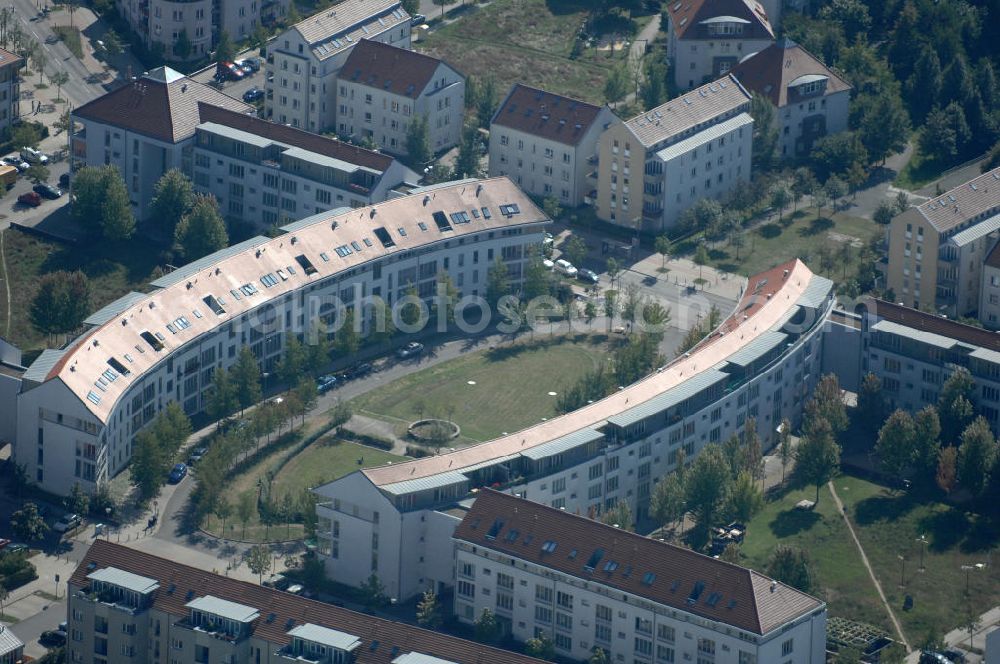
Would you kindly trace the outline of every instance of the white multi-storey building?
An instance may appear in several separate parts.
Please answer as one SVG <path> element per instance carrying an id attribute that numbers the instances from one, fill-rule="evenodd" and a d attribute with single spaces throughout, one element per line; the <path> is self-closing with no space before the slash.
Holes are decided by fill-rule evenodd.
<path id="1" fill-rule="evenodd" d="M 819 600 L 749 569 L 505 493 L 483 489 L 455 532 L 455 616 L 470 625 L 487 609 L 494 613 L 504 632 L 523 642 L 544 634 L 551 640 L 558 655 L 577 661 L 586 661 L 597 647 L 604 651 L 608 661 L 641 663 L 693 661 L 716 664 L 823 664 L 826 660 L 826 605 Z"/>
<path id="2" fill-rule="evenodd" d="M 624 121 L 616 119 L 598 141 L 599 156 L 596 204 L 598 218 L 631 229 L 660 233 L 674 225 L 684 211 L 703 198 L 717 198 L 729 192 L 741 181 L 749 181 L 751 172 L 753 120 L 749 113 L 751 96 L 731 75 L 686 93 L 644 113 Z"/>
<path id="3" fill-rule="evenodd" d="M 269 42 L 265 110 L 267 117 L 276 122 L 318 133 L 334 129 L 336 125 L 337 97 L 337 75 L 353 48 L 364 38 L 406 48 L 410 46 L 411 18 L 401 6 L 400 0 L 346 0 L 302 20 Z"/>
<path id="4" fill-rule="evenodd" d="M 177 168 L 190 173 L 189 161 L 196 128 L 200 122 L 200 109 L 208 107 L 219 107 L 240 113 L 255 113 L 254 107 L 226 95 L 209 86 L 194 81 L 167 67 L 160 67 L 149 72 L 127 85 L 104 95 L 72 111 L 73 122 L 82 127 L 70 136 L 71 167 L 116 165 L 125 181 L 136 218 L 142 219 L 146 217 L 157 181 L 168 169 Z"/>
<path id="5" fill-rule="evenodd" d="M 792 158 L 808 156 L 815 142 L 823 137 L 848 130 L 848 107 L 852 86 L 799 45 L 786 37 L 746 58 L 730 70 L 747 90 L 767 98 L 776 108 L 779 131 L 780 156 Z"/>
<path id="6" fill-rule="evenodd" d="M 19 103 L 20 99 L 20 71 L 24 65 L 24 58 L 0 48 L 0 131 L 9 128 L 20 119 Z"/>
<path id="7" fill-rule="evenodd" d="M 682 2 L 670 2 L 665 5 L 668 21 L 665 30 L 668 36 L 668 53 L 673 62 L 672 70 L 676 87 L 680 90 L 689 90 L 726 74 L 745 56 L 762 50 L 774 41 L 774 33 L 765 8 L 758 0 L 686 0 Z"/>
<path id="8" fill-rule="evenodd" d="M 458 144 L 462 134 L 465 91 L 465 77 L 446 63 L 433 57 L 381 42 L 364 39 L 353 48 L 337 78 L 337 134 L 359 140 L 367 140 L 381 149 L 397 155 L 407 155 L 407 136 L 411 119 L 422 116 L 427 122 L 428 142 L 432 153 L 439 153 Z"/>
<path id="9" fill-rule="evenodd" d="M 198 260 L 154 281 L 150 294 L 132 293 L 108 305 L 84 320 L 85 332 L 61 350 L 45 350 L 23 375 L 18 404 L 16 456 L 31 480 L 50 492 L 64 494 L 77 482 L 90 491 L 128 465 L 135 435 L 173 400 L 189 415 L 202 411 L 215 369 L 232 366 L 242 346 L 248 346 L 265 372 L 274 371 L 289 335 L 303 336 L 313 330 L 318 319 L 336 325 L 346 307 L 359 311 L 358 322 L 369 320 L 375 296 L 392 305 L 412 286 L 423 299 L 433 296 L 440 273 L 446 273 L 463 296 L 485 293 L 488 269 L 498 259 L 504 261 L 512 281 L 519 281 L 531 247 L 541 242 L 548 218 L 506 178 L 442 184 L 360 209 L 331 211 L 284 226 L 276 238 L 257 237 Z"/>
<path id="10" fill-rule="evenodd" d="M 224 663 L 233 664 L 445 664 L 493 662 L 508 664 L 541 664 L 541 660 L 383 618 L 368 615 L 214 573 L 99 539 L 94 541 L 67 583 L 67 630 L 66 661 L 87 664 L 118 662 L 189 664 Z"/>
<path id="11" fill-rule="evenodd" d="M 336 208 L 349 207 L 355 208 L 387 200 L 398 185 L 418 183 L 419 176 L 391 157 L 330 138 L 234 112 L 212 107 L 201 110 L 202 123 L 197 127 L 193 152 L 191 177 L 197 191 L 214 195 L 223 214 L 229 219 L 263 228 L 273 227 Z"/>
<path id="12" fill-rule="evenodd" d="M 481 487 L 498 486 L 536 502 L 592 517 L 621 500 L 629 501 L 635 514 L 646 514 L 654 482 L 676 468 L 679 449 L 691 460 L 706 445 L 743 432 L 749 417 L 754 419 L 765 450 L 777 441 L 776 429 L 784 417 L 798 423 L 805 398 L 820 376 L 824 321 L 834 302 L 832 281 L 811 273 L 802 262 L 793 261 L 752 277 L 732 316 L 698 346 L 642 380 L 590 405 L 500 438 L 431 457 L 356 472 L 316 488 L 319 550 L 331 579 L 355 586 L 375 572 L 392 597 L 406 599 L 425 589 L 451 586 L 454 574 L 450 537 L 461 518 L 455 507 Z"/>
<path id="13" fill-rule="evenodd" d="M 601 107 L 516 83 L 493 116 L 490 129 L 489 168 L 490 175 L 507 175 L 528 192 L 540 197 L 553 197 L 563 205 L 574 206 L 582 204 L 590 195 L 596 179 L 587 176 L 597 166 L 597 140 L 616 118 L 607 106 Z"/>

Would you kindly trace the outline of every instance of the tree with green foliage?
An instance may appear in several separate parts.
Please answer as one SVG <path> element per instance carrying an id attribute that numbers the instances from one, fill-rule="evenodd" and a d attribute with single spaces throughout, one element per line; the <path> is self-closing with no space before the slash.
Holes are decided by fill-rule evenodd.
<path id="1" fill-rule="evenodd" d="M 777 184 L 771 192 L 770 204 L 778 211 L 779 223 L 782 223 L 784 210 L 791 201 L 791 194 L 788 189 L 784 184 Z"/>
<path id="2" fill-rule="evenodd" d="M 215 53 L 215 57 L 214 61 L 218 64 L 232 61 L 235 56 L 236 50 L 234 45 L 228 32 L 223 29 L 219 35 Z"/>
<path id="3" fill-rule="evenodd" d="M 141 500 L 145 501 L 155 496 L 164 481 L 170 465 L 170 460 L 159 441 L 153 433 L 150 427 L 142 430 L 135 436 L 131 461 L 131 472 L 132 482 L 136 485 Z"/>
<path id="4" fill-rule="evenodd" d="M 510 294 L 511 288 L 508 271 L 506 265 L 500 257 L 496 257 L 493 264 L 490 268 L 487 275 L 487 284 L 485 294 L 485 298 L 490 307 L 495 308 L 500 299 L 505 296 Z"/>
<path id="5" fill-rule="evenodd" d="M 570 237 L 565 246 L 564 252 L 571 263 L 575 266 L 581 266 L 588 253 L 588 247 L 584 239 L 579 235 L 574 234 Z"/>
<path id="6" fill-rule="evenodd" d="M 941 61 L 935 49 L 925 42 L 919 45 L 919 55 L 916 61 L 913 72 L 906 81 L 904 87 L 907 93 L 906 97 L 914 120 L 918 122 L 923 122 L 936 102 L 940 97 L 943 83 Z"/>
<path id="7" fill-rule="evenodd" d="M 908 412 L 897 408 L 886 420 L 879 432 L 875 447 L 875 451 L 882 471 L 898 480 L 902 480 L 904 472 L 912 465 L 916 433 L 913 419 Z"/>
<path id="8" fill-rule="evenodd" d="M 36 148 L 41 140 L 41 136 L 35 125 L 24 122 L 13 127 L 11 134 L 11 141 L 12 145 L 16 150 L 20 150 L 26 147 Z"/>
<path id="9" fill-rule="evenodd" d="M 499 104 L 499 97 L 496 82 L 492 75 L 486 75 L 479 81 L 478 92 L 476 97 L 477 105 L 476 109 L 478 122 L 480 128 L 489 128 L 490 124 Z"/>
<path id="10" fill-rule="evenodd" d="M 848 42 L 853 42 L 859 36 L 867 36 L 872 23 L 868 8 L 861 0 L 832 0 L 820 10 L 818 15 L 822 20 L 832 21 L 840 26 Z"/>
<path id="11" fill-rule="evenodd" d="M 696 250 L 692 261 L 699 267 L 699 279 L 703 279 L 703 267 L 708 264 L 710 260 L 710 258 L 707 247 L 703 244 L 699 244 Z"/>
<path id="12" fill-rule="evenodd" d="M 813 586 L 813 581 L 810 562 L 808 554 L 803 550 L 780 544 L 773 550 L 766 567 L 767 575 L 780 582 L 806 593 L 812 592 Z"/>
<path id="13" fill-rule="evenodd" d="M 611 287 L 614 288 L 615 282 L 621 271 L 620 263 L 614 257 L 609 257 L 606 261 L 606 269 L 610 282 Z"/>
<path id="14" fill-rule="evenodd" d="M 654 244 L 654 248 L 655 252 L 661 255 L 661 271 L 666 271 L 666 262 L 671 253 L 672 245 L 669 236 L 664 233 L 656 237 Z"/>
<path id="15" fill-rule="evenodd" d="M 91 310 L 91 291 L 89 281 L 85 274 L 80 271 L 68 272 L 58 271 L 42 275 L 38 284 L 38 289 L 32 300 L 29 314 L 32 324 L 40 331 L 50 335 L 68 333 L 78 329 Z"/>
<path id="16" fill-rule="evenodd" d="M 868 153 L 858 134 L 854 132 L 841 132 L 836 134 L 823 137 L 814 144 L 810 156 L 810 162 L 817 177 L 822 181 L 826 181 L 832 176 L 840 176 L 844 177 L 856 166 L 864 167 L 868 162 Z"/>
<path id="17" fill-rule="evenodd" d="M 100 234 L 101 203 L 103 202 L 106 188 L 105 181 L 108 167 L 100 167 L 84 166 L 75 173 L 73 179 L 73 197 L 71 211 L 73 219 L 83 227 L 91 235 L 96 236 Z"/>
<path id="18" fill-rule="evenodd" d="M 861 143 L 867 152 L 868 158 L 873 162 L 884 164 L 886 158 L 892 154 L 905 150 L 911 128 L 909 116 L 897 91 L 886 91 L 882 94 L 874 95 L 860 95 L 855 101 L 856 114 L 858 118 L 856 127 Z"/>
<path id="19" fill-rule="evenodd" d="M 251 572 L 257 574 L 259 583 L 262 583 L 263 574 L 270 571 L 273 563 L 271 553 L 267 546 L 259 544 L 251 548 L 248 553 L 246 559 L 247 565 Z"/>
<path id="20" fill-rule="evenodd" d="M 406 131 L 405 147 L 409 164 L 416 169 L 420 169 L 430 161 L 433 155 L 430 146 L 428 120 L 426 115 L 418 113 L 414 115 L 407 126 Z"/>
<path id="21" fill-rule="evenodd" d="M 481 136 L 478 128 L 470 124 L 463 129 L 459 151 L 454 164 L 454 179 L 461 179 L 467 177 L 478 177 L 481 173 L 480 159 L 481 149 Z"/>
<path id="22" fill-rule="evenodd" d="M 894 204 L 888 201 L 882 200 L 873 214 L 873 220 L 880 225 L 887 226 L 891 223 L 897 212 Z"/>
<path id="23" fill-rule="evenodd" d="M 11 529 L 19 538 L 29 542 L 34 542 L 42 539 L 48 531 L 49 527 L 39 512 L 35 502 L 25 502 L 22 507 L 11 515 L 9 522 Z"/>
<path id="24" fill-rule="evenodd" d="M 554 644 L 550 636 L 545 632 L 541 632 L 539 635 L 530 639 L 525 642 L 525 653 L 530 656 L 540 659 L 551 660 L 555 657 L 555 651 Z"/>
<path id="25" fill-rule="evenodd" d="M 105 50 L 110 56 L 115 57 L 119 55 L 123 52 L 124 48 L 121 38 L 115 30 L 109 29 L 105 34 L 104 38 Z"/>
<path id="26" fill-rule="evenodd" d="M 953 491 L 957 484 L 958 470 L 957 471 L 958 447 L 949 445 L 940 449 L 935 476 L 935 481 L 937 485 L 944 493 L 949 494 Z"/>
<path id="27" fill-rule="evenodd" d="M 611 68 L 606 81 L 604 89 L 604 97 L 606 102 L 613 105 L 625 97 L 628 92 L 629 84 L 629 77 L 627 69 L 624 63 L 618 63 Z"/>
<path id="28" fill-rule="evenodd" d="M 635 520 L 629 502 L 622 497 L 610 507 L 602 512 L 600 519 L 604 524 L 611 525 L 630 532 L 634 532 L 635 528 Z"/>
<path id="29" fill-rule="evenodd" d="M 417 624 L 426 629 L 437 630 L 442 625 L 443 621 L 441 610 L 437 595 L 432 589 L 428 589 L 423 594 L 417 606 L 416 615 Z"/>
<path id="30" fill-rule="evenodd" d="M 220 366 L 213 371 L 212 383 L 208 393 L 206 411 L 210 418 L 220 423 L 222 419 L 235 410 L 238 404 L 236 389 L 228 371 Z"/>
<path id="31" fill-rule="evenodd" d="M 257 403 L 261 398 L 262 391 L 261 386 L 261 373 L 257 360 L 248 346 L 244 345 L 240 350 L 236 362 L 230 369 L 232 379 L 236 392 L 236 399 L 242 413 L 247 408 Z"/>
<path id="32" fill-rule="evenodd" d="M 726 499 L 727 505 L 727 511 L 732 518 L 742 523 L 747 523 L 763 508 L 764 502 L 762 493 L 753 476 L 744 469 L 737 476 L 731 487 Z"/>
<path id="33" fill-rule="evenodd" d="M 276 369 L 277 376 L 286 387 L 286 391 L 290 391 L 298 382 L 306 367 L 307 355 L 306 350 L 295 334 L 288 334 L 283 354 Z"/>
<path id="34" fill-rule="evenodd" d="M 975 386 L 971 375 L 967 369 L 960 367 L 953 372 L 945 381 L 940 392 L 937 407 L 942 430 L 941 435 L 942 441 L 948 444 L 957 443 L 967 426 L 971 423 L 974 416 L 974 410 L 972 405 L 975 394 Z"/>
<path id="35" fill-rule="evenodd" d="M 591 651 L 591 655 L 587 661 L 587 664 L 610 664 L 610 658 L 606 651 L 596 645 Z"/>
<path id="36" fill-rule="evenodd" d="M 956 130 L 949 115 L 939 107 L 935 106 L 928 114 L 919 134 L 918 144 L 922 153 L 932 159 L 947 163 L 958 154 L 958 140 Z"/>
<path id="37" fill-rule="evenodd" d="M 654 488 L 650 504 L 650 513 L 659 525 L 664 526 L 681 520 L 686 512 L 686 498 L 685 475 L 682 464 L 678 470 L 661 478 Z"/>
<path id="38" fill-rule="evenodd" d="M 664 57 L 665 51 L 661 49 L 644 57 L 644 79 L 641 88 L 641 96 L 645 110 L 651 110 L 663 104 L 668 98 L 667 82 L 668 78 L 668 64 Z"/>
<path id="39" fill-rule="evenodd" d="M 66 72 L 61 70 L 51 74 L 49 78 L 52 83 L 57 86 L 57 94 L 56 101 L 64 101 L 61 97 L 61 89 L 69 80 L 69 74 Z"/>
<path id="40" fill-rule="evenodd" d="M 73 486 L 69 494 L 65 500 L 65 505 L 70 512 L 76 513 L 81 515 L 85 515 L 89 513 L 90 501 L 90 497 L 83 489 L 79 482 L 74 482 Z"/>
<path id="41" fill-rule="evenodd" d="M 474 628 L 476 640 L 485 643 L 494 643 L 501 636 L 501 627 L 494 613 L 489 608 L 484 608 L 480 615 L 475 621 Z"/>
<path id="42" fill-rule="evenodd" d="M 857 399 L 857 411 L 859 423 L 873 434 L 879 425 L 884 420 L 886 408 L 885 400 L 883 395 L 881 379 L 876 374 L 869 372 L 863 378 Z"/>
<path id="43" fill-rule="evenodd" d="M 182 218 L 189 213 L 195 201 L 195 195 L 191 181 L 178 169 L 174 168 L 169 170 L 160 177 L 154 188 L 154 195 L 151 203 L 150 216 L 155 223 L 159 232 L 171 238 L 175 236 L 176 229 Z"/>
<path id="44" fill-rule="evenodd" d="M 245 534 L 246 526 L 252 518 L 256 507 L 253 493 L 249 489 L 239 494 L 235 505 L 236 515 L 240 522 L 242 527 L 241 539 L 245 539 Z"/>
<path id="45" fill-rule="evenodd" d="M 607 319 L 607 328 L 610 333 L 613 326 L 614 320 L 619 310 L 618 295 L 617 291 L 611 290 L 606 290 L 604 296 L 604 314 Z"/>
<path id="46" fill-rule="evenodd" d="M 839 473 L 840 459 L 840 447 L 835 441 L 833 430 L 828 420 L 823 417 L 813 417 L 806 435 L 802 437 L 794 453 L 796 464 L 795 472 L 801 479 L 803 483 L 815 486 L 815 501 L 818 505 L 820 487 L 832 479 Z"/>
<path id="47" fill-rule="evenodd" d="M 754 171 L 768 171 L 774 166 L 778 158 L 779 128 L 776 108 L 768 98 L 754 91 L 751 98 L 750 113 L 754 121 L 753 130 L 753 144 L 754 148 L 752 158 Z"/>
<path id="48" fill-rule="evenodd" d="M 824 186 L 824 190 L 830 200 L 835 213 L 840 205 L 840 199 L 847 195 L 848 191 L 847 184 L 841 178 L 836 175 L 832 175 L 827 181 Z"/>
<path id="49" fill-rule="evenodd" d="M 112 172 L 108 172 L 105 182 L 104 200 L 101 204 L 101 228 L 103 236 L 109 240 L 118 241 L 130 239 L 134 234 L 136 227 L 136 222 L 124 180 L 120 175 L 116 167 L 111 166 Z"/>
<path id="50" fill-rule="evenodd" d="M 696 529 L 693 535 L 695 544 L 700 547 L 707 541 L 710 530 L 721 516 L 725 500 L 728 494 L 732 476 L 730 467 L 718 445 L 709 443 L 699 454 L 686 474 L 685 486 L 687 506 L 696 523 Z"/>
<path id="51" fill-rule="evenodd" d="M 988 421 L 981 415 L 971 422 L 962 433 L 957 459 L 957 479 L 961 486 L 966 489 L 974 496 L 982 496 L 989 484 L 990 479 L 997 457 L 997 443 L 990 429 Z"/>
<path id="52" fill-rule="evenodd" d="M 525 272 L 523 287 L 523 295 L 524 299 L 529 301 L 537 297 L 549 294 L 551 289 L 552 277 L 550 272 L 544 265 L 540 257 L 536 256 L 532 256 L 529 260 Z"/>
<path id="53" fill-rule="evenodd" d="M 225 530 L 226 520 L 232 515 L 233 507 L 225 495 L 219 495 L 215 501 L 213 512 L 214 516 L 218 518 L 221 522 L 220 533 L 224 539 L 226 536 L 226 528 Z"/>
<path id="54" fill-rule="evenodd" d="M 177 39 L 173 45 L 173 54 L 180 60 L 186 60 L 191 53 L 193 46 L 185 28 L 178 33 Z"/>
<path id="55" fill-rule="evenodd" d="M 37 161 L 30 164 L 29 168 L 25 171 L 24 176 L 35 184 L 39 184 L 48 180 L 50 175 L 48 167 L 39 161 Z"/>
<path id="56" fill-rule="evenodd" d="M 937 410 L 933 405 L 927 405 L 914 416 L 914 427 L 915 431 L 913 457 L 914 468 L 918 475 L 926 480 L 931 480 L 937 467 L 941 445 L 940 442 L 941 428 Z"/>
<path id="57" fill-rule="evenodd" d="M 182 217 L 175 230 L 175 239 L 185 258 L 190 261 L 206 256 L 228 246 L 228 236 L 223 218 L 219 212 L 217 200 L 212 195 L 197 195 L 189 212 Z"/>
<path id="58" fill-rule="evenodd" d="M 360 335 L 356 325 L 355 311 L 352 307 L 346 310 L 341 327 L 336 331 L 333 343 L 334 351 L 341 357 L 349 357 L 355 354 L 358 350 L 360 346 Z"/>
<path id="59" fill-rule="evenodd" d="M 784 483 L 786 471 L 787 467 L 794 457 L 794 451 L 792 446 L 791 433 L 791 423 L 786 417 L 781 421 L 779 437 L 778 454 L 782 469 L 782 483 Z"/>
<path id="60" fill-rule="evenodd" d="M 808 419 L 817 417 L 827 421 L 835 437 L 846 430 L 849 424 L 849 420 L 837 376 L 831 372 L 822 376 L 818 382 L 809 401 L 806 405 L 806 430 L 810 429 Z"/>

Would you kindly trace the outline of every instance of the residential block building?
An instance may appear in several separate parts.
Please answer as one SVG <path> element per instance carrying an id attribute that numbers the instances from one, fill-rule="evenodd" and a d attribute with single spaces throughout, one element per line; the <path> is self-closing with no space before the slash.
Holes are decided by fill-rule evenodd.
<path id="1" fill-rule="evenodd" d="M 337 133 L 358 140 L 366 140 L 392 154 L 407 155 L 407 135 L 413 117 L 424 117 L 428 126 L 428 142 L 433 153 L 441 152 L 461 143 L 465 94 L 465 78 L 461 73 L 439 59 L 378 41 L 363 39 L 351 51 L 337 77 Z"/>
<path id="2" fill-rule="evenodd" d="M 862 308 L 862 334 L 861 374 L 873 373 L 881 379 L 883 395 L 891 408 L 902 408 L 914 414 L 926 405 L 937 403 L 943 384 L 956 369 L 963 367 L 969 371 L 975 384 L 974 407 L 986 418 L 994 432 L 1000 431 L 1000 341 L 996 333 L 891 302 L 869 299 Z"/>
<path id="3" fill-rule="evenodd" d="M 462 623 L 471 624 L 487 609 L 494 613 L 504 632 L 523 642 L 544 634 L 553 642 L 556 654 L 577 661 L 587 661 L 596 647 L 604 651 L 608 661 L 645 663 L 706 662 L 721 664 L 823 664 L 826 660 L 826 604 L 813 597 L 749 569 L 505 493 L 483 489 L 455 531 L 456 555 L 455 614 Z"/>
<path id="4" fill-rule="evenodd" d="M 16 54 L 0 48 L 0 132 L 9 131 L 13 124 L 20 119 L 19 103 L 20 99 L 20 72 L 24 65 L 24 59 Z"/>
<path id="5" fill-rule="evenodd" d="M 82 664 L 105 664 L 109 662 L 192 664 L 211 662 L 270 664 L 310 663 L 319 664 L 454 664 L 470 662 L 501 662 L 513 664 L 539 664 L 540 660 L 409 625 L 371 616 L 274 589 L 220 575 L 99 539 L 94 541 L 68 582 L 66 661 Z"/>
<path id="6" fill-rule="evenodd" d="M 579 409 L 489 441 L 429 457 L 358 471 L 316 488 L 318 552 L 332 580 L 355 586 L 375 572 L 391 596 L 403 600 L 431 587 L 440 593 L 456 579 L 451 539 L 470 501 L 485 487 L 497 487 L 538 503 L 593 517 L 624 499 L 640 517 L 647 513 L 655 482 L 676 468 L 680 449 L 691 460 L 708 444 L 743 434 L 752 418 L 765 450 L 777 442 L 776 430 L 784 417 L 797 424 L 807 395 L 819 379 L 825 320 L 834 303 L 832 282 L 813 273 L 797 260 L 751 277 L 744 294 L 731 315 L 698 346 L 635 383 Z"/>
<path id="7" fill-rule="evenodd" d="M 24 660 L 23 649 L 24 651 L 24 644 L 11 630 L 9 626 L 4 625 L 0 627 L 0 664 L 21 664 Z"/>
<path id="8" fill-rule="evenodd" d="M 72 111 L 73 121 L 82 127 L 70 136 L 71 167 L 113 165 L 117 167 L 125 181 L 136 218 L 143 219 L 147 216 L 156 183 L 167 170 L 174 167 L 190 173 L 191 147 L 194 141 L 196 127 L 200 124 L 200 110 L 207 107 L 218 107 L 239 113 L 256 113 L 253 106 L 232 98 L 207 85 L 201 84 L 167 67 L 161 67 L 146 73 L 131 83 L 104 95 Z"/>
<path id="9" fill-rule="evenodd" d="M 337 109 L 337 74 L 344 65 L 353 48 L 365 38 L 406 48 L 410 46 L 411 18 L 402 7 L 400 0 L 345 0 L 303 20 L 269 42 L 265 107 L 265 116 L 276 122 L 318 133 L 335 129 Z"/>
<path id="10" fill-rule="evenodd" d="M 541 243 L 548 218 L 507 178 L 442 184 L 359 209 L 336 209 L 283 226 L 276 238 L 255 237 L 190 263 L 152 282 L 149 293 L 130 293 L 87 317 L 82 334 L 63 348 L 44 351 L 24 372 L 17 400 L 17 437 L 14 456 L 33 482 L 53 493 L 66 494 L 76 482 L 90 492 L 126 467 L 132 455 L 134 437 L 171 402 L 177 402 L 189 416 L 203 411 L 215 369 L 232 367 L 244 345 L 255 355 L 263 372 L 273 372 L 291 335 L 307 341 L 319 322 L 331 326 L 318 331 L 334 337 L 347 309 L 354 309 L 358 335 L 368 334 L 379 299 L 391 306 L 413 287 L 422 299 L 433 297 L 440 273 L 447 274 L 461 295 L 484 295 L 489 267 L 500 258 L 514 284 L 519 283 L 532 246 Z"/>
<path id="11" fill-rule="evenodd" d="M 980 290 L 980 297 L 978 313 L 979 319 L 988 329 L 1000 329 L 1000 241 L 988 253 L 983 266 Z"/>
<path id="12" fill-rule="evenodd" d="M 852 88 L 845 80 L 792 40 L 784 38 L 759 52 L 751 55 L 734 66 L 731 72 L 749 92 L 758 94 L 768 99 L 776 108 L 780 137 L 780 157 L 804 157 L 809 155 L 815 142 L 822 137 L 848 130 L 848 107 Z"/>
<path id="13" fill-rule="evenodd" d="M 205 107 L 200 110 L 201 122 L 196 129 L 190 175 L 197 191 L 215 196 L 222 212 L 228 219 L 265 229 L 342 207 L 356 208 L 387 200 L 397 187 L 406 183 L 417 184 L 419 176 L 388 155 L 368 150 L 330 138 L 216 107 Z"/>
<path id="14" fill-rule="evenodd" d="M 589 200 L 595 179 L 587 177 L 597 164 L 597 146 L 600 135 L 616 118 L 607 106 L 602 107 L 516 83 L 499 106 L 490 123 L 489 170 L 491 176 L 507 175 L 526 191 L 539 197 L 553 197 L 565 206 L 578 206 Z"/>
<path id="15" fill-rule="evenodd" d="M 975 314 L 980 302 L 980 291 L 985 260 L 1000 236 L 1000 168 L 996 168 L 895 216 L 890 224 L 888 234 L 888 261 L 886 273 L 886 285 L 893 295 L 892 300 L 917 309 L 927 309 L 953 318 Z"/>
<path id="16" fill-rule="evenodd" d="M 671 2 L 665 5 L 669 24 L 665 27 L 668 38 L 668 55 L 673 61 L 674 82 L 678 90 L 689 90 L 725 75 L 745 56 L 762 50 L 774 42 L 774 32 L 763 5 L 757 0 L 688 0 L 684 2 Z"/>
<path id="17" fill-rule="evenodd" d="M 733 76 L 726 77 L 686 93 L 656 108 L 625 121 L 617 120 L 598 138 L 598 153 L 596 210 L 600 219 L 631 229 L 659 233 L 673 226 L 684 211 L 703 198 L 717 198 L 729 192 L 741 181 L 749 181 L 751 172 L 753 120 L 749 113 L 751 96 Z"/>

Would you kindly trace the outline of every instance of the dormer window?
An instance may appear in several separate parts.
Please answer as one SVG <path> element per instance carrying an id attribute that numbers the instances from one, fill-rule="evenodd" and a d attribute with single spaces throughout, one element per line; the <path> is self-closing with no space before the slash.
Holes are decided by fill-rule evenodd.
<path id="1" fill-rule="evenodd" d="M 355 660 L 352 654 L 362 643 L 361 639 L 355 635 L 309 623 L 297 626 L 287 634 L 292 637 L 292 641 L 287 648 L 287 652 L 293 657 L 306 659 L 324 664 L 347 664 Z"/>
<path id="2" fill-rule="evenodd" d="M 134 611 L 143 609 L 150 605 L 153 593 L 159 586 L 155 579 L 145 577 L 112 567 L 108 567 L 91 572 L 87 577 L 91 582 L 91 590 L 98 601 L 130 609 Z"/>
<path id="3" fill-rule="evenodd" d="M 259 612 L 256 608 L 224 600 L 210 595 L 197 598 L 189 602 L 185 606 L 190 609 L 190 624 L 193 628 L 216 634 L 220 634 L 232 639 L 238 639 L 249 635 L 252 623 L 260 616 Z"/>
<path id="4" fill-rule="evenodd" d="M 798 77 L 789 84 L 790 88 L 796 91 L 800 98 L 823 94 L 825 90 L 828 77 L 820 74 L 811 74 Z"/>
<path id="5" fill-rule="evenodd" d="M 740 36 L 744 34 L 745 26 L 750 25 L 750 21 L 738 17 L 730 16 L 716 16 L 700 22 L 705 26 L 707 35 L 719 37 Z"/>

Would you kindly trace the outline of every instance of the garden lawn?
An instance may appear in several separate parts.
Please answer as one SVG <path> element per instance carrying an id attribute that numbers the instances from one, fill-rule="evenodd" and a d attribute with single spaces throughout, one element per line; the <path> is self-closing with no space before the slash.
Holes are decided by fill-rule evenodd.
<path id="1" fill-rule="evenodd" d="M 929 632 L 940 636 L 964 624 L 970 607 L 976 616 L 987 608 L 1000 604 L 1000 575 L 991 567 L 970 572 L 970 598 L 965 597 L 966 574 L 960 567 L 988 561 L 1000 535 L 996 526 L 987 520 L 940 502 L 917 502 L 908 495 L 888 491 L 884 487 L 853 477 L 846 476 L 835 480 L 838 493 L 848 511 L 859 538 L 908 639 L 915 645 L 922 643 Z M 916 541 L 923 533 L 929 542 L 924 555 L 925 572 L 919 572 L 921 545 Z M 902 607 L 906 593 L 913 597 L 913 609 L 905 612 Z M 899 588 L 901 573 L 905 578 L 905 588 Z M 905 565 L 898 559 L 899 554 L 905 557 Z"/>
<path id="2" fill-rule="evenodd" d="M 881 231 L 873 221 L 837 212 L 829 218 L 829 208 L 824 209 L 822 218 L 817 219 L 814 206 L 806 210 L 800 208 L 793 216 L 790 209 L 786 211 L 782 224 L 778 223 L 775 215 L 772 223 L 757 226 L 743 233 L 744 241 L 737 254 L 737 248 L 727 242 L 711 248 L 709 264 L 724 271 L 748 276 L 759 273 L 794 258 L 800 258 L 814 270 L 838 282 L 843 281 L 845 273 L 849 279 L 857 273 L 859 251 Z M 832 258 L 825 266 L 820 259 L 819 249 L 826 245 Z M 839 252 L 845 244 L 851 246 L 845 262 Z"/>
<path id="3" fill-rule="evenodd" d="M 538 423 L 542 418 L 555 416 L 556 397 L 547 393 L 565 390 L 606 358 L 609 351 L 604 337 L 578 334 L 573 337 L 559 337 L 531 342 L 526 339 L 513 345 L 466 355 L 411 374 L 359 397 L 352 401 L 353 412 L 376 417 L 404 425 L 421 418 L 435 417 L 454 421 L 462 430 L 462 437 L 468 441 L 482 441 Z"/>
<path id="4" fill-rule="evenodd" d="M 494 0 L 489 5 L 468 14 L 422 38 L 415 45 L 416 49 L 444 59 L 461 70 L 464 74 L 479 77 L 494 76 L 500 100 L 515 82 L 519 82 L 601 105 L 606 79 L 613 66 L 624 60 L 628 48 L 614 52 L 585 48 L 576 60 L 569 57 L 577 34 L 587 19 L 592 4 L 587 0 Z"/>
<path id="5" fill-rule="evenodd" d="M 810 557 L 814 579 L 813 593 L 827 602 L 830 614 L 872 624 L 890 631 L 891 625 L 842 518 L 838 513 L 829 490 L 825 486 L 820 490 L 820 502 L 813 511 L 795 510 L 795 504 L 802 499 L 814 500 L 815 488 L 808 487 L 800 490 L 791 489 L 778 499 L 765 505 L 764 510 L 749 523 L 746 537 L 741 549 L 746 565 L 763 572 L 773 550 L 780 544 L 806 550 Z"/>
<path id="6" fill-rule="evenodd" d="M 10 328 L 7 330 L 8 306 L 5 289 L 0 289 L 0 330 L 3 336 L 26 351 L 36 350 L 47 346 L 46 336 L 35 329 L 29 318 L 30 305 L 37 291 L 39 278 L 48 272 L 81 270 L 89 277 L 91 289 L 91 312 L 96 310 L 132 290 L 145 290 L 159 259 L 158 248 L 145 240 L 123 243 L 95 242 L 66 245 L 39 239 L 13 229 L 3 230 L 4 255 L 10 288 Z"/>

